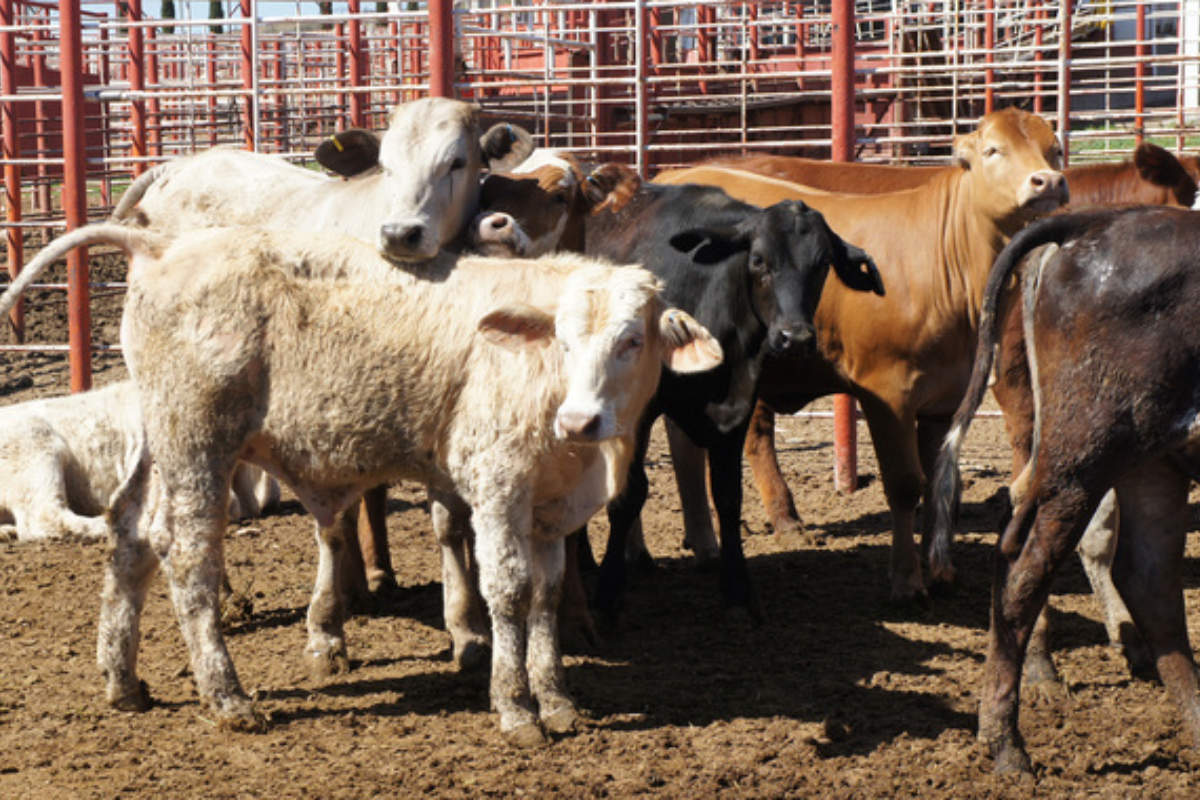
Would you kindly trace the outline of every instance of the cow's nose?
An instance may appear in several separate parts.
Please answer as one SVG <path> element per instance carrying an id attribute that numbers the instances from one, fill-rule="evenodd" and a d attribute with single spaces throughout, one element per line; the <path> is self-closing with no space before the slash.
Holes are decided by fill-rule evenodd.
<path id="1" fill-rule="evenodd" d="M 584 440 L 595 440 L 600 432 L 602 421 L 598 413 L 562 410 L 557 416 L 557 426 L 560 437 L 565 439 Z"/>
<path id="2" fill-rule="evenodd" d="M 807 326 L 794 326 L 789 328 L 780 328 L 775 330 L 769 340 L 769 345 L 772 350 L 778 353 L 800 354 L 811 350 L 815 344 L 815 337 L 813 329 Z"/>
<path id="3" fill-rule="evenodd" d="M 411 223 L 389 223 L 382 226 L 381 234 L 387 252 L 392 255 L 430 255 L 422 250 L 426 232 L 424 225 Z"/>
<path id="4" fill-rule="evenodd" d="M 495 212 L 487 215 L 480 221 L 478 226 L 479 234 L 483 239 L 489 239 L 498 235 L 502 235 L 511 230 L 515 227 L 515 223 L 512 217 L 508 214 L 500 212 Z"/>
<path id="5" fill-rule="evenodd" d="M 1069 189 L 1064 175 L 1060 172 L 1049 170 L 1043 170 L 1030 174 L 1027 184 L 1029 200 L 1055 200 L 1060 204 L 1066 204 L 1069 200 Z"/>

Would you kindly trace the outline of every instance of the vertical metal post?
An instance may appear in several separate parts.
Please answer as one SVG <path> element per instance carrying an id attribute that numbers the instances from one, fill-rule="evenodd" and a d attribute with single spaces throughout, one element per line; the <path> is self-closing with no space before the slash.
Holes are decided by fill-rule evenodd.
<path id="1" fill-rule="evenodd" d="M 164 123 L 162 104 L 158 95 L 152 93 L 145 102 L 145 132 L 147 153 L 152 156 L 162 155 L 162 138 Z M 157 35 L 156 29 L 148 28 L 145 32 L 145 70 L 150 82 L 161 88 L 164 83 L 159 66 Z"/>
<path id="2" fill-rule="evenodd" d="M 855 134 L 855 103 L 854 99 L 855 47 L 854 35 L 855 11 L 853 0 L 832 0 L 832 91 L 831 104 L 832 126 L 832 160 L 846 162 L 854 160 Z M 834 400 L 835 485 L 839 492 L 850 493 L 857 489 L 857 413 L 854 398 L 848 395 L 835 395 Z"/>
<path id="3" fill-rule="evenodd" d="M 1142 143 L 1144 137 L 1145 121 L 1144 115 L 1145 107 L 1145 70 L 1146 45 L 1145 41 L 1146 19 L 1145 1 L 1139 0 L 1136 4 L 1136 23 L 1137 29 L 1135 49 L 1136 58 L 1135 63 L 1135 139 L 1138 144 Z"/>
<path id="4" fill-rule="evenodd" d="M 984 5 L 985 23 L 984 41 L 985 53 L 985 113 L 992 113 L 995 109 L 995 72 L 994 68 L 996 40 L 996 13 L 995 0 L 986 0 Z"/>
<path id="5" fill-rule="evenodd" d="M 243 117 L 244 125 L 244 141 L 246 149 L 254 151 L 259 150 L 259 90 L 257 68 L 257 0 L 240 0 L 241 13 L 248 21 L 243 24 L 240 37 L 243 85 L 249 93 Z"/>
<path id="6" fill-rule="evenodd" d="M 86 225 L 86 169 L 83 100 L 83 68 L 80 0 L 64 0 L 59 7 L 62 86 L 64 170 L 63 201 L 68 230 Z M 85 248 L 77 248 L 68 256 L 69 342 L 71 390 L 76 392 L 88 390 L 92 384 L 90 307 L 87 252 Z"/>
<path id="7" fill-rule="evenodd" d="M 20 165 L 15 162 L 20 158 L 19 123 L 16 103 L 6 99 L 0 103 L 0 120 L 3 134 L 4 182 L 6 221 L 11 224 L 6 233 L 7 266 L 11 277 L 15 279 L 23 264 L 23 236 L 20 224 L 23 217 L 22 172 Z M 13 0 L 0 0 L 0 73 L 0 91 L 7 99 L 16 95 L 16 42 L 14 30 L 15 17 Z M 25 342 L 25 310 L 23 301 L 19 301 L 10 312 L 9 317 L 16 339 L 20 343 Z"/>
<path id="8" fill-rule="evenodd" d="M 139 95 L 145 90 L 146 72 L 143 29 L 138 25 L 142 20 L 142 0 L 128 0 L 126 8 L 126 17 L 130 24 L 128 28 L 128 41 L 129 59 L 128 78 L 132 96 L 130 114 L 130 155 L 135 161 L 131 170 L 136 177 L 147 169 L 147 165 L 143 160 L 148 154 L 146 131 L 147 126 L 146 101 Z"/>
<path id="9" fill-rule="evenodd" d="M 1070 144 L 1069 140 L 1070 130 L 1071 97 L 1070 92 L 1072 47 L 1072 2 L 1068 1 L 1060 4 L 1058 80 L 1058 129 L 1063 152 L 1063 168 L 1069 166 Z"/>
<path id="10" fill-rule="evenodd" d="M 648 104 L 646 90 L 648 49 L 647 44 L 647 9 L 644 0 L 635 0 L 634 9 L 634 57 L 635 123 L 635 168 L 644 180 L 647 176 L 646 129 L 648 117 L 647 108 Z"/>
<path id="11" fill-rule="evenodd" d="M 429 96 L 451 98 L 455 97 L 455 77 L 453 0 L 429 0 L 428 12 L 430 41 L 429 58 Z"/>
<path id="12" fill-rule="evenodd" d="M 365 65 L 361 24 L 357 16 L 352 16 L 347 25 L 349 60 L 349 82 L 352 90 L 349 99 L 349 113 L 351 127 L 366 128 L 366 96 L 357 90 L 364 85 Z M 348 14 L 355 15 L 360 13 L 360 0 L 348 0 Z"/>

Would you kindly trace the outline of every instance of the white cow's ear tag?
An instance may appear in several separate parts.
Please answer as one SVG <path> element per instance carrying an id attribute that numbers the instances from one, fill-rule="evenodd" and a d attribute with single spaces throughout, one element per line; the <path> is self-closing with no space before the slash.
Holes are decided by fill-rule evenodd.
<path id="1" fill-rule="evenodd" d="M 485 339 L 494 344 L 512 350 L 517 350 L 534 346 L 544 347 L 554 340 L 555 324 L 554 316 L 541 309 L 525 304 L 515 304 L 494 310 L 480 320 L 478 328 Z"/>

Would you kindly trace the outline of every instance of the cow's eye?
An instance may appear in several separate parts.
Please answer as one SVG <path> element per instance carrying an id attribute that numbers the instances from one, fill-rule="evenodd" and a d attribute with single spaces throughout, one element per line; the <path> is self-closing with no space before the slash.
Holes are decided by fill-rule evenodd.
<path id="1" fill-rule="evenodd" d="M 616 351 L 619 358 L 626 358 L 634 356 L 642 349 L 644 342 L 642 334 L 635 334 L 625 337 L 619 344 Z"/>
<path id="2" fill-rule="evenodd" d="M 463 169 L 466 165 L 466 159 L 460 156 L 455 158 L 452 162 L 450 166 L 450 171 L 457 171 Z"/>
<path id="3" fill-rule="evenodd" d="M 994 146 L 989 146 L 984 149 L 983 155 L 986 157 L 990 157 L 999 154 L 1000 152 L 998 148 Z"/>
<path id="4" fill-rule="evenodd" d="M 760 273 L 764 273 L 768 271 L 768 268 L 766 260 L 761 253 L 751 253 L 750 260 L 750 267 L 753 272 Z"/>

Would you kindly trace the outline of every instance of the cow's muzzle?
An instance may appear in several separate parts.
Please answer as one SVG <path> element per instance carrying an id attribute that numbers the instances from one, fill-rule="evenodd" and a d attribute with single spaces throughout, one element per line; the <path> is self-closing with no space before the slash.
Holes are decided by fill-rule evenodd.
<path id="1" fill-rule="evenodd" d="M 804 355 L 810 353 L 815 349 L 816 343 L 815 330 L 809 325 L 794 325 L 786 327 L 774 327 L 769 330 L 767 344 L 773 353 L 781 355 Z"/>
<path id="2" fill-rule="evenodd" d="M 611 435 L 606 428 L 604 415 L 596 412 L 571 410 L 561 408 L 555 417 L 554 430 L 557 437 L 570 442 L 581 443 L 592 443 L 597 442 Z"/>
<path id="3" fill-rule="evenodd" d="M 428 226 L 417 223 L 400 222 L 383 224 L 380 231 L 380 248 L 383 254 L 390 259 L 403 261 L 412 260 L 427 260 L 436 256 L 441 246 Z"/>
<path id="4" fill-rule="evenodd" d="M 1060 172 L 1052 170 L 1042 170 L 1031 173 L 1027 178 L 1022 190 L 1021 205 L 1026 209 L 1043 213 L 1055 210 L 1069 202 L 1069 189 L 1065 176 Z"/>

